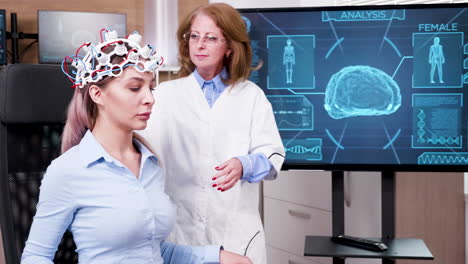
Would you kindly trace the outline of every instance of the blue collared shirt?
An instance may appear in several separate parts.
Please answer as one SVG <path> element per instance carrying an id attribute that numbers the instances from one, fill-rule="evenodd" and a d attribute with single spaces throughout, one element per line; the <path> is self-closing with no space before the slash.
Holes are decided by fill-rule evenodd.
<path id="1" fill-rule="evenodd" d="M 164 191 L 164 172 L 157 164 L 157 158 L 135 138 L 134 143 L 141 153 L 141 165 L 138 179 L 131 171 L 105 151 L 89 130 L 80 143 L 53 161 L 47 170 L 41 183 L 39 200 L 37 210 L 23 254 L 21 264 L 52 264 L 57 247 L 66 229 L 71 230 L 76 245 L 80 263 L 89 264 L 122 264 L 203 263 L 218 263 L 220 246 L 193 247 L 176 245 L 163 241 L 171 231 L 175 218 L 175 211 L 169 198 Z"/>
<path id="2" fill-rule="evenodd" d="M 271 170 L 273 169 L 273 166 L 266 156 L 262 153 L 256 153 L 243 156 L 239 156 L 235 157 L 241 161 L 243 168 L 243 174 L 240 180 L 244 180 L 253 183 L 259 182 L 269 175 Z M 221 80 L 227 79 L 228 75 L 225 67 L 223 70 L 211 80 L 204 80 L 202 76 L 198 72 L 196 68 L 193 73 L 193 74 L 197 82 L 200 86 L 210 107 L 212 107 L 215 102 L 228 86 Z"/>

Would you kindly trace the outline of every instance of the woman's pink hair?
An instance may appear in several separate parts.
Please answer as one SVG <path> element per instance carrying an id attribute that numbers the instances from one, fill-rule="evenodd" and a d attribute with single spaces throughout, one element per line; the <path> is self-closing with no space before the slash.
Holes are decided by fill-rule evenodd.
<path id="1" fill-rule="evenodd" d="M 75 91 L 67 110 L 67 118 L 62 135 L 61 153 L 63 153 L 74 146 L 80 143 L 81 140 L 88 129 L 92 130 L 95 124 L 98 112 L 97 106 L 91 98 L 89 94 L 89 89 L 93 84 L 102 88 L 111 80 L 115 78 L 106 76 L 101 80 L 95 83 L 88 83 L 82 88 L 75 88 Z M 123 56 L 114 55 L 111 59 L 111 63 L 115 64 L 119 63 L 123 60 Z M 113 45 L 102 51 L 105 53 L 109 53 L 116 47 Z M 129 49 L 128 45 L 126 49 Z"/>
<path id="2" fill-rule="evenodd" d="M 67 120 L 63 130 L 62 137 L 61 152 L 63 153 L 80 142 L 85 133 L 88 129 L 93 129 L 96 118 L 97 112 L 97 108 L 95 104 L 92 100 L 89 95 L 89 87 L 94 84 L 88 84 L 83 89 L 75 88 L 75 91 L 67 110 Z"/>

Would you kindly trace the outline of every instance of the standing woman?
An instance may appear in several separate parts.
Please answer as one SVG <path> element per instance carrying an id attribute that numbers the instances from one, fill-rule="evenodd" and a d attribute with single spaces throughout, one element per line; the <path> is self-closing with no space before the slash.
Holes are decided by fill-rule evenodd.
<path id="1" fill-rule="evenodd" d="M 177 32 L 182 78 L 160 84 L 155 91 L 156 103 L 154 108 L 155 114 L 149 121 L 147 129 L 142 133 L 160 155 L 167 172 L 167 190 L 177 207 L 177 221 L 169 239 L 178 243 L 200 245 L 208 243 L 222 243 L 227 250 L 248 255 L 254 264 L 267 264 L 264 233 L 259 212 L 259 182 L 265 179 L 271 180 L 277 177 L 284 159 L 284 150 L 275 121 L 271 106 L 262 90 L 255 84 L 247 80 L 251 71 L 251 62 L 252 52 L 244 21 L 236 10 L 227 4 L 218 3 L 202 6 L 190 13 L 181 24 Z"/>
<path id="2" fill-rule="evenodd" d="M 117 38 L 116 31 L 108 31 L 103 42 L 96 46 L 86 43 L 82 46 L 88 49 L 86 56 L 80 57 L 77 50 L 73 63 L 77 70 L 74 82 L 75 92 L 69 107 L 62 140 L 62 155 L 51 163 L 42 181 L 37 209 L 21 260 L 21 264 L 52 264 L 57 247 L 66 229 L 72 231 L 80 263 L 87 264 L 202 264 L 206 263 L 237 264 L 252 264 L 249 259 L 220 249 L 220 246 L 205 246 L 193 247 L 176 245 L 164 241 L 174 224 L 174 209 L 164 190 L 164 174 L 154 155 L 132 131 L 144 129 L 150 116 L 154 100 L 151 90 L 155 87 L 154 70 L 161 62 L 150 45 L 140 47 L 141 35 L 134 33 L 125 39 Z"/>

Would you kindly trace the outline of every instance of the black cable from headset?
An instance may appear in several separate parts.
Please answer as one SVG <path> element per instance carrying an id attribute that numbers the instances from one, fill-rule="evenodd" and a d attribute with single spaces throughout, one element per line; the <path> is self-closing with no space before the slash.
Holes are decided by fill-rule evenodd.
<path id="1" fill-rule="evenodd" d="M 256 232 L 254 236 L 249 240 L 251 241 L 249 241 L 244 253 L 244 256 L 246 256 L 247 251 L 250 245 L 253 240 L 260 232 L 260 230 Z"/>
<path id="2" fill-rule="evenodd" d="M 285 156 L 279 153 L 275 152 L 276 153 L 272 153 L 268 158 L 269 159 L 274 155 L 278 155 L 284 158 L 285 158 Z"/>

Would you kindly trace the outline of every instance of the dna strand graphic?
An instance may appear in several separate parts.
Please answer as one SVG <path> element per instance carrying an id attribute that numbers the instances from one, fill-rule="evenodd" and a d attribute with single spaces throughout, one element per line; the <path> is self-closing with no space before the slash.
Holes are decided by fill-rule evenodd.
<path id="1" fill-rule="evenodd" d="M 425 143 L 424 135 L 426 134 L 425 129 L 424 131 L 425 123 L 425 119 L 426 115 L 422 109 L 419 109 L 419 112 L 417 116 L 418 120 L 417 125 L 418 128 L 417 133 L 418 137 L 417 142 L 420 143 Z"/>
<path id="2" fill-rule="evenodd" d="M 418 164 L 421 165 L 457 165 L 468 164 L 468 153 L 459 153 L 444 152 L 440 153 L 424 153 L 420 156 L 418 158 Z"/>
<path id="3" fill-rule="evenodd" d="M 311 148 L 308 148 L 302 145 L 296 145 L 289 148 L 285 148 L 286 153 L 287 152 L 290 152 L 296 154 L 302 154 L 309 153 L 320 154 L 321 152 L 321 146 L 315 146 Z"/>
<path id="4" fill-rule="evenodd" d="M 436 145 L 434 144 L 439 144 L 439 143 L 444 145 L 447 144 L 452 145 L 454 144 L 459 145 L 461 144 L 461 140 L 460 136 L 456 137 L 446 137 L 440 136 L 442 137 L 434 137 L 436 136 L 429 138 L 428 137 L 427 142 Z"/>

